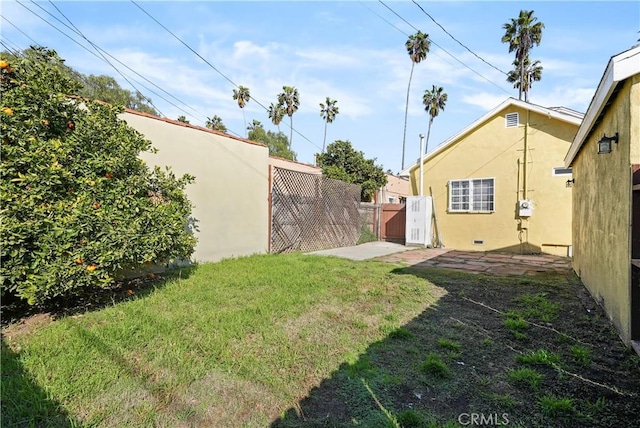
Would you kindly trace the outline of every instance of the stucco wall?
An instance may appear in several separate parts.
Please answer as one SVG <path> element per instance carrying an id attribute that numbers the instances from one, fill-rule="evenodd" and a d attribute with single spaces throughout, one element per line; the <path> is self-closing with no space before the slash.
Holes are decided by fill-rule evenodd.
<path id="1" fill-rule="evenodd" d="M 567 256 L 567 246 L 550 246 L 542 244 L 571 245 L 571 188 L 566 187 L 567 176 L 552 176 L 553 167 L 562 167 L 564 157 L 577 130 L 576 125 L 531 112 L 529 117 L 527 175 L 527 198 L 533 201 L 533 216 L 521 223 L 524 230 L 520 230 L 517 212 L 517 203 L 521 196 L 524 159 L 524 126 L 527 116 L 527 110 L 510 105 L 427 161 L 424 167 L 424 189 L 427 196 L 431 185 L 436 207 L 436 214 L 443 241 L 447 247 L 464 250 L 500 250 L 516 252 L 546 252 Z M 495 178 L 495 213 L 448 213 L 448 179 Z M 513 128 L 505 128 L 505 114 L 518 111 L 521 125 Z M 412 171 L 412 193 L 417 194 L 419 167 Z M 483 240 L 485 245 L 473 245 L 474 240 Z"/>
<path id="2" fill-rule="evenodd" d="M 192 259 L 200 261 L 216 261 L 225 258 L 268 252 L 268 150 L 265 146 L 227 137 L 191 127 L 182 126 L 158 119 L 126 112 L 119 116 L 131 126 L 143 134 L 158 150 L 157 154 L 145 153 L 140 155 L 149 165 L 170 166 L 177 176 L 187 173 L 195 177 L 195 182 L 187 187 L 186 191 L 194 206 L 192 217 L 197 220 L 197 233 L 198 243 Z"/>
<path id="3" fill-rule="evenodd" d="M 631 188 L 631 163 L 640 163 L 638 149 L 640 145 L 640 75 L 628 80 L 605 112 L 604 117 L 594 128 L 574 160 L 573 167 L 575 182 L 573 193 L 574 215 L 573 226 L 574 248 L 573 268 L 595 299 L 602 304 L 624 340 L 630 340 L 630 258 Z M 597 155 L 597 141 L 604 135 L 610 136 L 619 132 L 619 142 L 610 154 Z M 635 142 L 631 150 L 631 141 Z"/>

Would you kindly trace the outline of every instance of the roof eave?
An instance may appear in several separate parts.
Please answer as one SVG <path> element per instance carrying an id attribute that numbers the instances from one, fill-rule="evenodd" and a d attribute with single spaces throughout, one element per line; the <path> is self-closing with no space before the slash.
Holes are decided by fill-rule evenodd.
<path id="1" fill-rule="evenodd" d="M 618 83 L 640 72 L 640 45 L 619 54 L 611 57 L 588 108 L 583 121 L 565 157 L 564 162 L 566 167 L 570 167 L 591 131 L 595 123 L 603 111 L 609 99 L 614 92 Z"/>

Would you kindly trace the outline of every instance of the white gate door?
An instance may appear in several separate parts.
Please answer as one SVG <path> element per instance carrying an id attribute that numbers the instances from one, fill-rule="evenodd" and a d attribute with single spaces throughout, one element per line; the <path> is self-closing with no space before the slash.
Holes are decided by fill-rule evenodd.
<path id="1" fill-rule="evenodd" d="M 411 245 L 432 246 L 432 232 L 431 227 L 432 221 L 432 199 L 428 196 L 409 196 L 406 202 L 406 229 L 405 233 L 406 245 Z"/>

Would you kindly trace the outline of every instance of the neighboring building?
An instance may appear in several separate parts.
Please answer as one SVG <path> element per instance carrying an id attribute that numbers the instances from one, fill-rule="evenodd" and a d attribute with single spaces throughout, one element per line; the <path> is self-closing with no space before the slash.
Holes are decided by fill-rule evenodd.
<path id="1" fill-rule="evenodd" d="M 567 187 L 567 180 L 571 178 L 571 171 L 565 168 L 563 159 L 580 125 L 583 115 L 567 108 L 547 108 L 510 98 L 422 157 L 424 194 L 429 196 L 432 191 L 439 236 L 446 247 L 462 250 L 497 250 L 521 253 L 549 253 L 566 256 L 571 251 L 571 188 Z M 418 163 L 402 173 L 410 176 L 412 195 L 418 195 L 420 168 Z"/>
<path id="2" fill-rule="evenodd" d="M 195 228 L 194 233 L 198 241 L 193 257 L 196 261 L 217 261 L 221 259 L 268 252 L 269 206 L 269 163 L 268 148 L 262 144 L 235 137 L 219 132 L 168 119 L 161 118 L 127 109 L 120 117 L 152 143 L 158 153 L 142 153 L 140 157 L 151 166 L 169 166 L 178 177 L 186 173 L 195 176 L 195 182 L 187 186 L 186 193 L 194 206 L 192 214 Z"/>
<path id="3" fill-rule="evenodd" d="M 398 204 L 401 203 L 405 203 L 407 196 L 411 196 L 410 185 L 408 178 L 403 176 L 398 176 L 390 174 L 386 174 L 387 180 L 387 184 L 378 190 L 376 197 L 376 202 L 385 204 L 390 203 Z"/>
<path id="4" fill-rule="evenodd" d="M 573 267 L 596 301 L 601 304 L 626 343 L 633 345 L 640 354 L 640 245 L 640 45 L 610 59 L 580 128 L 565 158 L 565 166 L 573 168 L 573 240 L 574 246 Z"/>

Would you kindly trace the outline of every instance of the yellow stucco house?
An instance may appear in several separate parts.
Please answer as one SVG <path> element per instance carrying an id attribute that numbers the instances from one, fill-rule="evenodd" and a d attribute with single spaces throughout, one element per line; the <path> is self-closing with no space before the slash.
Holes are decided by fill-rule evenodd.
<path id="1" fill-rule="evenodd" d="M 565 159 L 565 166 L 572 168 L 575 182 L 573 188 L 573 238 L 574 248 L 573 267 L 594 298 L 605 310 L 625 342 L 632 345 L 640 354 L 640 126 L 640 45 L 612 57 L 609 61 L 582 123 Z"/>
<path id="2" fill-rule="evenodd" d="M 570 169 L 565 167 L 563 160 L 582 120 L 582 113 L 561 107 L 547 108 L 510 98 L 421 158 L 424 194 L 432 193 L 439 236 L 446 247 L 461 250 L 489 251 L 496 250 L 526 254 L 542 252 L 566 256 L 571 253 L 571 190 L 568 181 L 572 177 Z M 410 176 L 412 195 L 418 195 L 421 165 L 417 163 L 402 173 Z"/>

